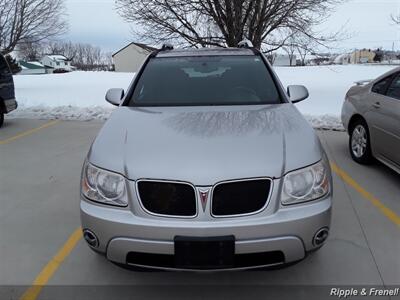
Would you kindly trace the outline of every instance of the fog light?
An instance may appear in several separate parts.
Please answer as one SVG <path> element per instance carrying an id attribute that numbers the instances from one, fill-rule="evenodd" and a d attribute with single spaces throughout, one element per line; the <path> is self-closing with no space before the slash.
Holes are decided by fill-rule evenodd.
<path id="1" fill-rule="evenodd" d="M 99 246 L 99 241 L 96 235 L 91 231 L 87 229 L 86 228 L 83 232 L 83 236 L 86 241 L 91 247 L 96 248 Z"/>
<path id="2" fill-rule="evenodd" d="M 322 228 L 316 233 L 313 239 L 313 242 L 314 246 L 321 246 L 327 239 L 329 235 L 329 229 L 327 228 Z"/>

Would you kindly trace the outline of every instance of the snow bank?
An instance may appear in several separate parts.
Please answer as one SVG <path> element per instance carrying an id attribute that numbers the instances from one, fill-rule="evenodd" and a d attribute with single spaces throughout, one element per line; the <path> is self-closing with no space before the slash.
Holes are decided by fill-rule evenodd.
<path id="1" fill-rule="evenodd" d="M 122 88 L 127 89 L 135 74 L 129 73 L 99 72 L 74 72 L 65 74 L 31 75 L 18 75 L 14 77 L 16 89 L 16 95 L 19 105 L 19 109 L 9 115 L 13 117 L 76 120 L 106 120 L 115 108 L 104 100 L 105 93 L 110 88 Z M 284 86 L 292 84 L 301 84 L 309 88 L 310 98 L 296 105 L 315 128 L 343 130 L 340 120 L 340 113 L 345 94 L 355 81 L 375 78 L 395 67 L 392 66 L 361 65 L 348 65 L 344 66 L 320 66 L 291 68 L 287 67 L 279 67 L 275 68 Z"/>
<path id="2" fill-rule="evenodd" d="M 96 106 L 89 107 L 69 106 L 61 106 L 51 107 L 42 105 L 40 106 L 27 107 L 25 106 L 19 107 L 17 111 L 12 112 L 9 116 L 13 118 L 43 119 L 50 119 L 73 120 L 87 121 L 94 120 L 107 120 L 115 108 L 114 107 Z"/>
<path id="3" fill-rule="evenodd" d="M 16 95 L 18 102 L 23 108 L 38 107 L 46 107 L 53 108 L 61 106 L 70 106 L 82 108 L 88 108 L 96 106 L 110 108 L 114 107 L 103 99 L 108 89 L 113 87 L 120 88 L 127 88 L 133 78 L 133 74 L 127 73 L 101 72 L 70 72 L 72 73 L 58 74 L 34 75 L 20 75 L 14 76 L 16 91 Z"/>
<path id="4" fill-rule="evenodd" d="M 73 73 L 38 75 L 20 75 L 14 76 L 16 91 L 16 95 L 19 106 L 17 110 L 10 114 L 11 117 L 20 118 L 51 119 L 76 120 L 106 120 L 110 115 L 115 107 L 105 101 L 105 95 L 108 89 L 114 87 L 127 89 L 135 74 L 127 73 L 101 72 L 71 72 Z"/>
<path id="5" fill-rule="evenodd" d="M 306 113 L 305 117 L 310 124 L 316 129 L 328 130 L 343 131 L 344 131 L 344 128 L 342 124 L 341 119 L 339 116 L 329 115 L 323 115 L 317 116 L 307 115 Z"/>

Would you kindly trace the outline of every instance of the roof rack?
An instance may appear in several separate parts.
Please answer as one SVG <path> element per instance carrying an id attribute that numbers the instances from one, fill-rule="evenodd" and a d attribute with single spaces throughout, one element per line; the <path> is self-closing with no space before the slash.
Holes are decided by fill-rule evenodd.
<path id="1" fill-rule="evenodd" d="M 164 44 L 163 44 L 160 50 L 161 51 L 166 51 L 173 50 L 174 48 L 172 44 L 166 43 Z"/>
<path id="2" fill-rule="evenodd" d="M 246 39 L 242 40 L 242 41 L 238 43 L 238 48 L 254 48 L 254 47 L 253 43 L 249 40 L 247 39 Z"/>

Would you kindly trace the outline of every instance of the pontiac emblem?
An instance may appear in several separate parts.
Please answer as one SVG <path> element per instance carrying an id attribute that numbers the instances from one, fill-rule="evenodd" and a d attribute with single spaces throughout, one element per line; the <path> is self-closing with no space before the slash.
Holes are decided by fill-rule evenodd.
<path id="1" fill-rule="evenodd" d="M 210 191 L 209 189 L 207 190 L 199 190 L 200 195 L 200 199 L 202 206 L 203 212 L 205 212 L 206 207 L 208 199 L 208 196 Z"/>

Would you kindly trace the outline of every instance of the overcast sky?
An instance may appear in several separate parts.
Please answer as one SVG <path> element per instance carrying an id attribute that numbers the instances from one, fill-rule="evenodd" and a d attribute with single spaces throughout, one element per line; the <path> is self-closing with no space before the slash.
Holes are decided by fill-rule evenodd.
<path id="1" fill-rule="evenodd" d="M 349 0 L 348 2 L 337 7 L 336 11 L 320 29 L 329 32 L 338 31 L 345 23 L 348 32 L 352 37 L 342 42 L 338 46 L 337 51 L 343 51 L 356 48 L 372 48 L 383 47 L 387 49 L 391 49 L 394 42 L 395 50 L 400 50 L 400 26 L 395 26 L 389 16 L 394 13 L 400 14 L 400 0 Z M 115 4 L 114 0 L 66 0 L 66 3 L 70 25 L 69 34 L 64 38 L 76 42 L 90 43 L 101 47 L 108 51 L 115 51 L 122 47 L 134 39 L 131 34 L 130 25 L 124 22 L 115 10 Z"/>

